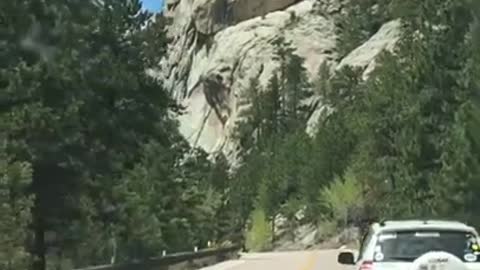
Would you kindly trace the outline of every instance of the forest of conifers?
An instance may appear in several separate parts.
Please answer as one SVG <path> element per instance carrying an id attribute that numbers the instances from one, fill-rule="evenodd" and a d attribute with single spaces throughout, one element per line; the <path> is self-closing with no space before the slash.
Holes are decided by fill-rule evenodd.
<path id="1" fill-rule="evenodd" d="M 459 219 L 479 226 L 480 182 L 480 24 L 475 0 L 368 0 L 352 2 L 345 7 L 346 16 L 339 17 L 337 55 L 341 57 L 368 39 L 387 21 L 400 19 L 403 32 L 394 51 L 381 53 L 375 70 L 364 80 L 362 70 L 347 67 L 334 72 L 325 62 L 314 81 L 309 80 L 303 62 L 289 42 L 280 37 L 275 42 L 279 68 L 264 90 L 255 79 L 241 101 L 251 104 L 236 129 L 234 138 L 241 145 L 240 166 L 230 171 L 228 157 L 191 147 L 179 132 L 175 115 L 184 111 L 162 86 L 162 82 L 147 75 L 145 70 L 156 65 L 168 53 L 164 17 L 143 11 L 139 0 L 70 1 L 60 0 L 0 0 L 0 239 L 0 270 L 69 268 L 108 263 L 114 255 L 116 262 L 159 255 L 161 249 L 173 252 L 205 247 L 208 242 L 246 242 L 252 233 L 270 235 L 268 224 L 280 213 L 295 225 L 298 209 L 306 209 L 304 222 L 319 224 L 329 219 L 338 228 L 351 225 L 364 218 L 397 218 L 420 217 Z M 306 101 L 314 96 L 326 107 L 313 137 L 304 131 L 313 108 Z"/>

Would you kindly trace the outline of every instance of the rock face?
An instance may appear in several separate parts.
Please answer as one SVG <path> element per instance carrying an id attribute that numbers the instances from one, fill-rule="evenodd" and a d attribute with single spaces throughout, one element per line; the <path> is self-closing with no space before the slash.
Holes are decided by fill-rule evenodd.
<path id="1" fill-rule="evenodd" d="M 337 67 L 339 69 L 345 66 L 365 67 L 364 75 L 364 79 L 366 79 L 370 73 L 375 67 L 375 61 L 377 56 L 384 50 L 392 51 L 396 44 L 400 35 L 400 30 L 401 24 L 399 20 L 395 20 L 387 23 L 382 26 L 376 34 L 372 36 L 369 40 L 353 51 L 341 60 Z"/>
<path id="2" fill-rule="evenodd" d="M 400 36 L 401 21 L 395 20 L 386 23 L 380 28 L 376 34 L 372 36 L 369 40 L 351 52 L 337 63 L 334 63 L 334 69 L 338 70 L 346 66 L 363 68 L 363 78 L 365 81 L 376 66 L 376 57 L 384 50 L 392 51 Z M 319 105 L 318 107 L 313 113 L 307 124 L 307 133 L 313 136 L 317 128 L 318 121 L 324 111 L 329 109 Z"/>
<path id="3" fill-rule="evenodd" d="M 390 25 L 366 46 L 360 48 L 340 62 L 335 56 L 336 31 L 332 13 L 337 13 L 341 7 L 338 1 L 296 0 L 166 0 L 166 15 L 172 22 L 168 29 L 168 35 L 171 39 L 168 57 L 162 61 L 160 71 L 155 75 L 162 78 L 166 87 L 186 108 L 185 113 L 179 117 L 181 131 L 192 145 L 202 147 L 208 152 L 222 150 L 229 156 L 233 156 L 236 150 L 235 143 L 231 139 L 232 131 L 238 119 L 238 113 L 245 106 L 240 102 L 252 78 L 258 78 L 261 85 L 265 86 L 279 64 L 272 60 L 274 48 L 271 42 L 281 35 L 296 47 L 296 53 L 304 58 L 306 67 L 313 78 L 322 62 L 328 61 L 342 65 L 350 64 L 366 66 L 370 65 L 381 49 L 388 47 L 395 42 L 393 36 L 395 25 Z"/>

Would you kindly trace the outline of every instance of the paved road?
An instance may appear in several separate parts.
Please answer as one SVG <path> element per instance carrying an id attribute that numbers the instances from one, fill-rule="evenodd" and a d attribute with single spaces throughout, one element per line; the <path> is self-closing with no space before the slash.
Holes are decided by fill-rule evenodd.
<path id="1" fill-rule="evenodd" d="M 213 266 L 201 269 L 202 270 L 349 270 L 353 268 L 341 266 L 336 261 L 339 250 L 322 250 L 321 251 L 287 252 L 254 254 L 249 254 L 243 255 L 240 259 L 226 262 Z"/>

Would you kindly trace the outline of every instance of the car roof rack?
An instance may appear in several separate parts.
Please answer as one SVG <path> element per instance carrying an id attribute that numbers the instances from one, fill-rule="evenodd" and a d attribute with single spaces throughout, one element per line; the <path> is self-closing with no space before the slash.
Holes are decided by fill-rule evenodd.
<path id="1" fill-rule="evenodd" d="M 378 224 L 383 227 L 384 226 L 388 223 L 390 222 L 394 222 L 399 221 L 397 222 L 407 221 L 405 222 L 413 221 L 422 222 L 423 224 L 442 223 L 450 223 L 463 224 L 465 225 L 467 223 L 458 220 L 438 219 L 405 219 L 391 220 L 383 219 L 379 221 Z"/>

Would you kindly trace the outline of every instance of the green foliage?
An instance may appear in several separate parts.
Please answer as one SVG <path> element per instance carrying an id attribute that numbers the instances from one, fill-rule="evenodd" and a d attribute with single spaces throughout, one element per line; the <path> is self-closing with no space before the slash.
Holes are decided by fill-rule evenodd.
<path id="1" fill-rule="evenodd" d="M 299 198 L 291 196 L 281 207 L 280 212 L 282 216 L 286 218 L 286 222 L 287 234 L 289 234 L 292 242 L 294 242 L 297 240 L 295 230 L 305 221 L 299 220 L 298 215 L 299 211 L 304 210 L 305 201 Z"/>
<path id="2" fill-rule="evenodd" d="M 367 81 L 363 82 L 357 72 L 350 70 L 340 71 L 328 84 L 331 92 L 325 94 L 327 102 L 334 110 L 329 118 L 345 119 L 337 125 L 343 125 L 347 133 L 353 134 L 353 144 L 343 150 L 349 167 L 353 168 L 365 189 L 365 195 L 376 205 L 370 205 L 380 216 L 392 218 L 421 216 L 436 217 L 455 217 L 471 219 L 470 205 L 475 199 L 477 172 L 478 153 L 473 147 L 476 141 L 468 133 L 473 132 L 475 109 L 473 101 L 478 92 L 478 87 L 471 83 L 476 76 L 464 71 L 476 65 L 471 60 L 475 54 L 464 41 L 471 35 L 469 30 L 474 20 L 469 1 L 431 1 L 419 4 L 414 1 L 393 1 L 389 4 L 395 8 L 394 16 L 403 18 L 404 33 L 394 53 L 384 53 L 378 61 L 379 65 Z"/>
<path id="3" fill-rule="evenodd" d="M 279 63 L 279 70 L 272 76 L 266 89 L 261 89 L 257 78 L 252 80 L 250 87 L 241 103 L 247 108 L 239 115 L 245 120 L 239 124 L 235 132 L 236 136 L 244 150 L 243 155 L 244 162 L 236 172 L 233 178 L 234 185 L 229 194 L 230 206 L 236 208 L 238 212 L 236 226 L 242 227 L 250 215 L 255 206 L 263 210 L 268 220 L 272 222 L 275 216 L 280 212 L 281 206 L 288 201 L 299 200 L 301 183 L 312 177 L 312 170 L 308 165 L 311 140 L 305 133 L 306 122 L 311 112 L 307 100 L 313 93 L 302 58 L 296 55 L 291 43 L 282 38 L 278 38 L 274 43 L 276 50 L 275 60 Z"/>
<path id="4" fill-rule="evenodd" d="M 44 270 L 47 265 L 54 267 L 58 260 L 71 262 L 71 268 L 158 255 L 162 248 L 170 252 L 191 250 L 194 245 L 205 246 L 207 241 L 220 236 L 214 221 L 224 203 L 227 179 L 218 179 L 226 176 L 225 161 L 220 160 L 216 168 L 207 158 L 207 154 L 190 148 L 180 134 L 171 113 L 179 110 L 159 81 L 147 75 L 146 70 L 156 66 L 166 51 L 165 19 L 160 15 L 154 17 L 141 9 L 141 2 L 137 0 L 75 1 L 47 1 L 9 1 L 0 3 L 0 14 L 2 42 L 0 53 L 0 119 L 2 132 L 6 134 L 5 154 L 8 159 L 6 171 L 14 170 L 17 163 L 27 162 L 31 164 L 32 180 L 21 194 L 26 198 L 35 197 L 31 220 L 17 220 L 18 215 L 5 222 L 18 222 L 18 229 L 33 236 L 27 241 L 12 231 L 11 235 L 19 240 L 6 248 L 16 249 L 19 255 L 28 250 L 36 258 L 33 269 Z M 8 177 L 6 191 L 15 188 Z M 18 263 L 13 261 L 3 260 L 7 263 Z"/>
<path id="5" fill-rule="evenodd" d="M 243 122 L 235 127 L 234 136 L 235 139 L 238 140 L 243 149 L 249 149 L 253 147 L 255 143 L 253 134 L 257 133 L 257 137 L 262 137 L 258 135 L 261 131 L 260 126 L 264 117 L 266 117 L 265 112 L 265 107 L 262 103 L 266 99 L 266 95 L 262 93 L 260 88 L 258 79 L 255 78 L 250 81 L 250 85 L 247 91 L 245 96 L 239 103 L 244 106 L 248 106 L 248 109 L 244 110 L 239 113 L 239 118 L 245 119 Z"/>
<path id="6" fill-rule="evenodd" d="M 359 0 L 357 1 L 350 1 L 344 8 L 344 14 L 340 15 L 336 20 L 336 23 L 338 34 L 337 42 L 338 46 L 336 49 L 341 59 L 371 37 L 374 33 L 378 31 L 382 25 L 392 17 L 390 7 L 394 1 L 390 0 Z"/>
<path id="7" fill-rule="evenodd" d="M 259 85 L 258 78 L 251 80 L 249 88 L 240 104 L 244 105 L 248 105 L 247 109 L 240 113 L 240 118 L 246 119 L 242 123 L 238 125 L 234 133 L 236 138 L 245 150 L 257 147 L 259 151 L 265 151 L 276 147 L 276 143 L 286 134 L 294 132 L 298 130 L 304 129 L 310 113 L 310 109 L 306 102 L 309 97 L 313 94 L 304 65 L 304 60 L 296 54 L 291 42 L 287 42 L 283 37 L 279 37 L 274 42 L 276 50 L 274 59 L 279 63 L 279 69 L 272 76 L 266 89 L 262 89 Z"/>
<path id="8" fill-rule="evenodd" d="M 379 216 L 387 218 L 416 217 L 457 218 L 480 222 L 474 215 L 474 205 L 478 205 L 478 182 L 480 107 L 478 75 L 479 70 L 478 51 L 478 22 L 473 1 L 443 1 L 429 0 L 420 4 L 415 1 L 359 1 L 345 6 L 347 14 L 339 23 L 343 28 L 339 37 L 340 54 L 345 54 L 376 32 L 384 21 L 401 17 L 404 28 L 402 36 L 394 52 L 384 52 L 377 60 L 377 68 L 365 82 L 362 78 L 363 70 L 346 67 L 332 75 L 327 62 L 322 65 L 314 88 L 325 108 L 315 138 L 310 138 L 302 132 L 307 118 L 298 116 L 307 111 L 297 107 L 295 111 L 289 102 L 294 102 L 296 94 L 309 92 L 301 90 L 309 87 L 297 87 L 308 80 L 293 73 L 289 65 L 301 67 L 287 41 L 277 39 L 277 60 L 280 64 L 278 73 L 264 92 L 271 94 L 269 99 L 258 96 L 255 100 L 273 113 L 259 113 L 252 132 L 265 123 L 275 123 L 267 126 L 250 141 L 260 146 L 245 156 L 245 163 L 240 170 L 255 168 L 252 176 L 260 182 L 250 193 L 249 202 L 256 201 L 270 218 L 282 211 L 292 219 L 293 208 L 286 206 L 299 198 L 307 208 L 307 219 L 319 222 L 318 217 L 328 215 L 338 224 Z M 266 168 L 260 170 L 255 163 L 264 162 Z M 309 96 L 300 94 L 303 99 Z"/>
<path id="9" fill-rule="evenodd" d="M 331 67 L 327 61 L 324 61 L 320 66 L 318 72 L 316 80 L 314 86 L 314 90 L 316 90 L 316 94 L 321 97 L 326 97 L 328 93 L 331 93 L 330 77 L 332 75 L 330 71 Z"/>
<path id="10" fill-rule="evenodd" d="M 246 239 L 246 248 L 250 251 L 255 252 L 259 252 L 268 250 L 271 246 L 272 232 L 270 223 L 262 209 L 257 209 L 252 212 L 251 217 L 251 225 L 247 232 Z"/>
<path id="11" fill-rule="evenodd" d="M 236 188 L 231 198 L 242 198 L 242 220 L 246 220 L 255 206 L 263 210 L 268 220 L 272 221 L 279 213 L 287 217 L 292 230 L 297 222 L 294 214 L 304 206 L 307 207 L 306 216 L 307 220 L 318 222 L 324 209 L 318 196 L 321 190 L 332 181 L 335 175 L 342 175 L 353 154 L 350 150 L 355 146 L 357 134 L 349 129 L 352 121 L 339 114 L 326 114 L 322 119 L 321 128 L 314 139 L 305 133 L 306 124 L 314 108 L 309 106 L 307 102 L 313 91 L 301 58 L 297 56 L 291 44 L 280 38 L 275 41 L 276 49 L 276 59 L 279 64 L 278 73 L 273 75 L 267 88 L 261 91 L 257 80 L 252 81 L 251 87 L 245 98 L 251 105 L 242 114 L 246 120 L 237 127 L 237 135 L 243 147 L 247 146 L 244 156 L 244 162 L 234 176 L 234 180 L 242 188 Z M 357 85 L 360 80 L 359 70 L 345 70 L 342 76 L 330 81 L 329 67 L 325 62 L 320 71 L 322 76 L 316 83 L 316 87 L 323 89 L 316 92 L 323 94 L 322 103 L 336 105 L 343 103 L 342 108 L 351 108 L 354 103 L 353 99 L 344 100 L 344 96 L 357 92 L 349 88 Z M 249 140 L 248 144 L 243 143 L 245 139 Z"/>
<path id="12" fill-rule="evenodd" d="M 123 260 L 140 259 L 158 255 L 158 250 L 169 250 L 178 251 L 191 250 L 194 246 L 206 247 L 208 241 L 214 240 L 218 237 L 216 219 L 223 202 L 222 190 L 216 189 L 209 177 L 214 165 L 208 161 L 203 151 L 190 151 L 185 142 L 180 142 L 178 147 L 166 147 L 156 143 L 151 143 L 145 146 L 144 157 L 135 168 L 126 173 L 113 191 L 114 199 L 118 208 L 114 213 L 118 220 L 114 222 L 115 228 L 115 236 L 119 245 L 118 256 Z"/>
<path id="13" fill-rule="evenodd" d="M 3 154 L 0 154 L 0 214 L 2 217 L 0 224 L 0 268 L 7 270 L 20 270 L 27 269 L 31 266 L 32 258 L 23 244 L 31 238 L 28 230 L 28 226 L 31 220 L 31 208 L 33 204 L 33 197 L 25 195 L 25 190 L 31 182 L 32 172 L 30 164 L 21 162 L 13 162 Z"/>
<path id="14" fill-rule="evenodd" d="M 466 162 L 471 151 L 465 145 L 466 141 L 457 135 L 463 136 L 463 124 L 459 123 L 455 116 L 468 99 L 470 89 L 464 88 L 456 82 L 461 70 L 460 63 L 465 61 L 463 53 L 463 41 L 460 37 L 465 36 L 468 30 L 468 22 L 464 20 L 469 15 L 468 7 L 464 6 L 462 11 L 454 4 L 429 2 L 429 8 L 420 8 L 425 14 L 420 21 L 416 20 L 411 23 L 412 30 L 407 30 L 398 51 L 398 56 L 386 56 L 382 61 L 382 65 L 370 81 L 366 105 L 371 111 L 366 124 L 367 129 L 376 132 L 370 135 L 376 140 L 369 146 L 376 161 L 371 164 L 377 168 L 377 179 L 390 179 L 398 196 L 396 200 L 407 197 L 402 204 L 391 202 L 397 209 L 393 213 L 436 215 L 448 215 L 454 213 L 435 203 L 446 204 L 457 208 L 463 199 L 461 193 L 453 195 L 451 191 L 456 189 L 459 183 L 470 181 L 459 172 L 447 173 L 452 167 L 463 166 L 457 162 Z M 443 21 L 447 26 L 442 30 L 432 27 L 420 28 L 424 39 L 414 39 L 414 33 L 420 24 L 424 26 L 426 21 Z M 438 14 L 432 11 L 439 8 L 444 9 L 446 14 Z M 384 115 L 390 118 L 380 117 Z"/>
<path id="15" fill-rule="evenodd" d="M 340 226 L 346 226 L 349 218 L 349 214 L 354 210 L 363 205 L 363 200 L 364 200 L 361 187 L 361 183 L 357 180 L 353 172 L 350 170 L 345 173 L 344 177 L 336 177 L 334 181 L 327 186 L 323 188 L 320 194 L 321 200 L 324 207 L 334 221 Z"/>
<path id="16" fill-rule="evenodd" d="M 287 42 L 282 36 L 273 41 L 276 48 L 276 54 L 274 59 L 278 61 L 280 65 L 279 70 L 279 75 L 278 79 L 274 76 L 268 88 L 272 94 L 271 97 L 273 100 L 266 104 L 272 104 L 272 110 L 280 110 L 280 115 L 281 123 L 284 128 L 282 131 L 286 133 L 290 132 L 294 132 L 299 129 L 305 128 L 305 124 L 308 119 L 309 112 L 309 108 L 306 103 L 307 99 L 313 94 L 304 63 L 304 59 L 296 54 L 291 42 Z"/>
<path id="17" fill-rule="evenodd" d="M 297 55 L 291 43 L 282 38 L 275 39 L 275 60 L 278 66 L 265 89 L 254 79 L 242 100 L 240 118 L 244 120 L 234 132 L 242 148 L 242 164 L 231 176 L 226 158 L 220 154 L 212 156 L 198 149 L 192 149 L 180 134 L 170 112 L 180 111 L 160 82 L 148 76 L 145 71 L 155 67 L 166 51 L 165 18 L 142 11 L 140 1 L 51 1 L 1 1 L 0 6 L 1 35 L 0 64 L 0 123 L 5 142 L 0 159 L 0 233 L 0 258 L 2 269 L 27 269 L 33 260 L 34 270 L 65 263 L 73 267 L 156 256 L 162 248 L 172 252 L 206 246 L 207 241 L 241 241 L 245 238 L 251 250 L 265 250 L 271 247 L 273 220 L 278 213 L 287 217 L 293 229 L 297 224 L 295 213 L 306 206 L 307 221 L 321 222 L 318 217 L 328 215 L 338 224 L 369 209 L 376 215 L 387 217 L 425 216 L 462 218 L 478 224 L 480 144 L 480 85 L 479 28 L 476 1 L 413 0 L 355 1 L 345 7 L 346 16 L 339 19 L 339 54 L 343 56 L 372 35 L 387 19 L 402 18 L 404 32 L 396 50 L 377 59 L 377 68 L 366 82 L 362 78 L 362 70 L 347 67 L 331 75 L 328 63 L 321 65 L 318 81 L 313 85 L 309 82 L 303 59 Z M 314 137 L 305 134 L 306 123 L 319 103 L 325 109 Z M 318 104 L 310 107 L 312 93 L 320 95 Z M 249 220 L 251 224 L 246 235 L 242 232 Z"/>
<path id="18" fill-rule="evenodd" d="M 257 201 L 258 207 L 262 208 L 269 219 L 272 220 L 278 212 L 279 207 L 283 201 L 285 197 L 285 187 L 283 183 L 282 179 L 276 178 L 273 171 L 270 176 L 266 176 L 262 179 L 258 192 L 258 196 Z"/>

